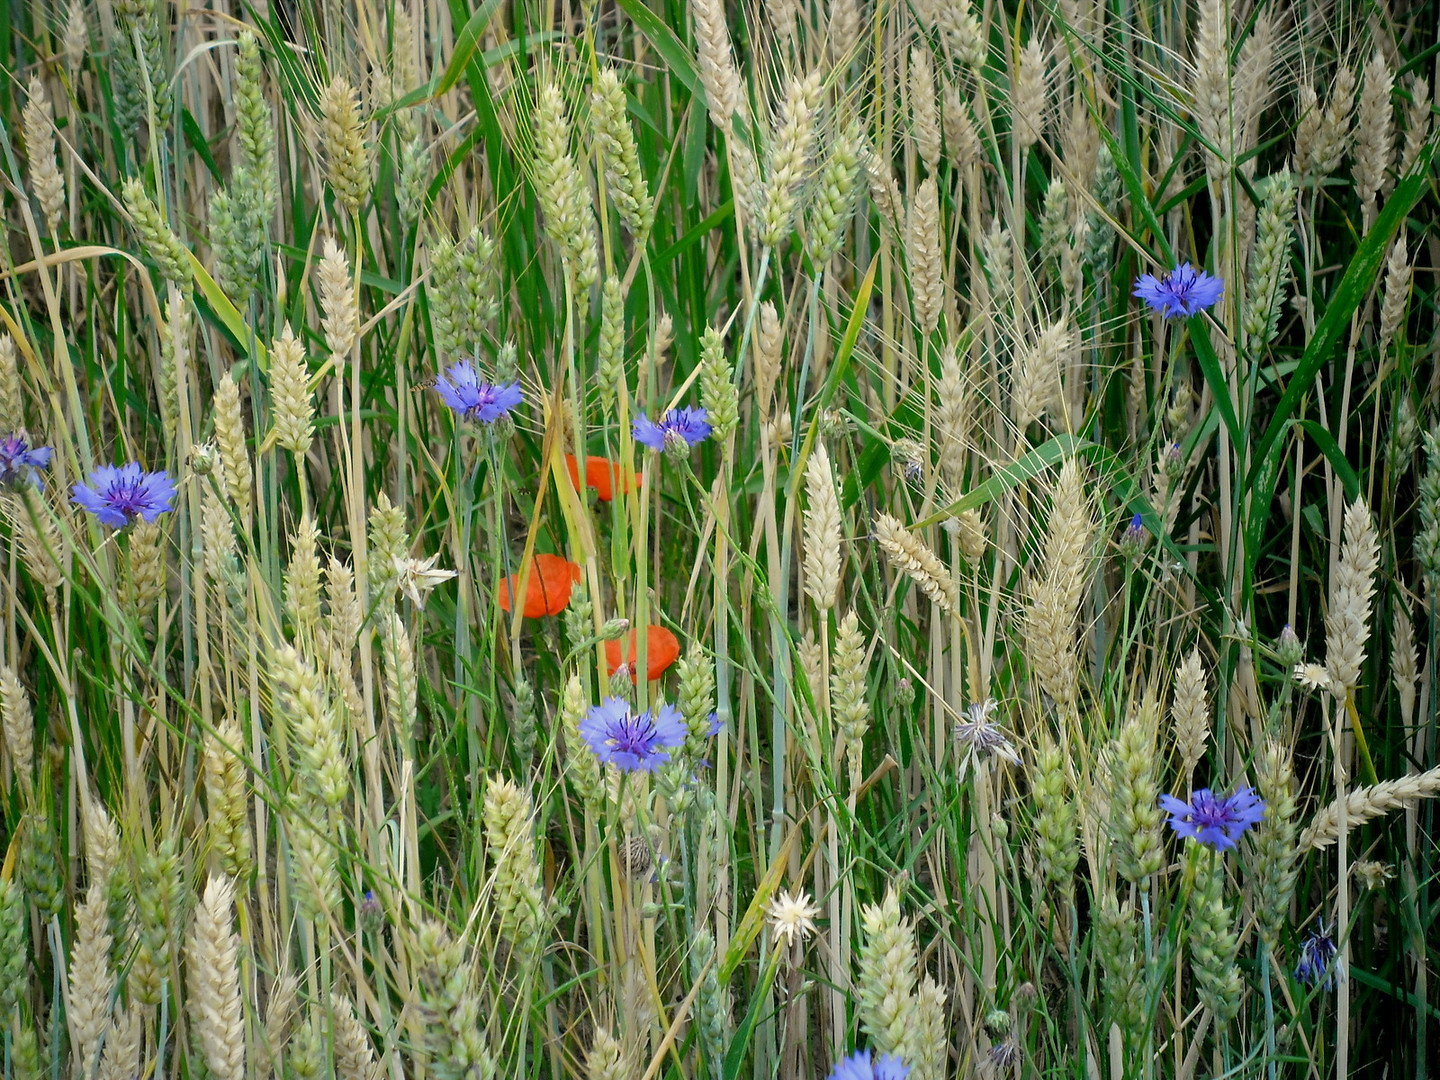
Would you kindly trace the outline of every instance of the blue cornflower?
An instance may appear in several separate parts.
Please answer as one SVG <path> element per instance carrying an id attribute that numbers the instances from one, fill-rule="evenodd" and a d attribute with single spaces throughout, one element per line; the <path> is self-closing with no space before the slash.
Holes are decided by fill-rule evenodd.
<path id="1" fill-rule="evenodd" d="M 679 710 L 670 705 L 663 705 L 655 712 L 634 713 L 626 700 L 608 696 L 599 706 L 591 708 L 579 726 L 580 734 L 602 762 L 613 764 L 624 771 L 651 771 L 671 758 L 669 750 L 683 744 L 688 733 L 686 722 Z"/>
<path id="2" fill-rule="evenodd" d="M 442 375 L 436 378 L 434 388 L 444 403 L 462 417 L 483 424 L 491 424 L 523 402 L 523 395 L 518 382 L 497 385 L 482 381 L 473 363 L 467 359 L 451 364 Z"/>
<path id="3" fill-rule="evenodd" d="M 1336 960 L 1338 950 L 1331 934 L 1326 930 L 1323 920 L 1319 920 L 1316 930 L 1310 932 L 1302 943 L 1300 951 L 1300 959 L 1294 971 L 1295 979 L 1306 985 L 1332 992 L 1337 977 L 1341 977 Z"/>
<path id="4" fill-rule="evenodd" d="M 27 435 L 22 431 L 0 439 L 0 487 L 12 488 L 20 486 L 27 481 L 37 488 L 43 486 L 37 470 L 48 468 L 54 451 L 48 447 L 30 447 Z"/>
<path id="5" fill-rule="evenodd" d="M 1167 317 L 1183 315 L 1192 316 L 1221 300 L 1224 289 L 1223 280 L 1196 268 L 1187 262 L 1177 266 L 1174 270 L 1159 276 L 1145 274 L 1138 278 L 1132 294 L 1148 303 L 1153 310 Z"/>
<path id="6" fill-rule="evenodd" d="M 897 1058 L 891 1055 L 883 1055 L 872 1062 L 871 1050 L 862 1050 L 837 1062 L 829 1076 L 829 1080 L 905 1080 L 911 1070 Z"/>
<path id="7" fill-rule="evenodd" d="M 632 423 L 633 438 L 638 442 L 657 452 L 668 450 L 687 450 L 710 436 L 712 431 L 706 410 L 702 407 L 686 407 L 667 411 L 659 423 L 650 420 L 642 411 Z"/>
<path id="8" fill-rule="evenodd" d="M 1161 796 L 1160 805 L 1170 813 L 1169 825 L 1179 836 L 1192 838 L 1218 851 L 1232 850 L 1243 832 L 1264 818 L 1265 803 L 1249 786 L 1239 788 L 1229 797 L 1217 798 L 1208 788 L 1196 791 L 1188 804 L 1170 795 Z"/>
<path id="9" fill-rule="evenodd" d="M 91 474 L 89 486 L 77 483 L 72 489 L 73 501 L 87 511 L 95 515 L 101 522 L 114 528 L 123 528 L 139 518 L 153 523 L 159 515 L 172 510 L 176 489 L 166 471 L 145 472 L 136 461 L 121 466 L 105 465 L 98 468 Z"/>

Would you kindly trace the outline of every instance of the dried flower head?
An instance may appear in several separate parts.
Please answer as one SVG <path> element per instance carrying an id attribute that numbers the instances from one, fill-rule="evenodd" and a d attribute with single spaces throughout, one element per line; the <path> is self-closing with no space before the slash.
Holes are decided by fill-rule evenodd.
<path id="1" fill-rule="evenodd" d="M 428 593 L 438 585 L 457 576 L 457 571 L 434 568 L 440 555 L 436 554 L 424 559 L 409 557 L 394 559 L 398 588 L 410 598 L 417 607 L 423 607 Z"/>
<path id="2" fill-rule="evenodd" d="M 766 908 L 766 915 L 771 930 L 777 940 L 783 940 L 787 946 L 792 946 L 798 941 L 802 943 L 813 935 L 816 928 L 814 920 L 820 910 L 809 893 L 802 890 L 797 892 L 781 891 L 770 900 Z"/>
<path id="3" fill-rule="evenodd" d="M 1374 891 L 1384 887 L 1386 883 L 1394 879 L 1395 873 L 1394 867 L 1389 864 L 1373 859 L 1362 859 L 1353 863 L 1351 867 L 1352 872 L 1366 890 Z"/>
<path id="4" fill-rule="evenodd" d="M 976 754 L 985 753 L 1012 765 L 1019 765 L 1021 760 L 1013 745 L 1002 728 L 989 719 L 1000 706 L 992 697 L 980 702 L 969 705 L 954 730 L 955 740 L 968 749 L 960 767 L 960 777 L 962 781 Z"/>
<path id="5" fill-rule="evenodd" d="M 1326 928 L 1323 920 L 1319 920 L 1315 930 L 1309 932 L 1301 945 L 1300 958 L 1294 971 L 1295 978 L 1304 985 L 1329 991 L 1334 990 L 1336 980 L 1345 978 L 1337 959 L 1338 951 L 1332 932 Z"/>

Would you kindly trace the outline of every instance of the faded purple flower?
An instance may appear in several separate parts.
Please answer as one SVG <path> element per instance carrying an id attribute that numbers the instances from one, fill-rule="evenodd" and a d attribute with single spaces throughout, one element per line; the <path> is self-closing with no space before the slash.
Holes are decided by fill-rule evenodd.
<path id="1" fill-rule="evenodd" d="M 667 411 L 659 423 L 650 420 L 642 411 L 632 423 L 633 438 L 638 442 L 657 452 L 668 450 L 687 450 L 710 436 L 712 431 L 706 410 L 702 407 L 686 407 Z"/>
<path id="2" fill-rule="evenodd" d="M 1137 279 L 1133 295 L 1145 301 L 1155 311 L 1166 317 L 1192 316 L 1221 300 L 1224 289 L 1223 280 L 1196 268 L 1187 262 L 1160 276 L 1145 274 Z"/>
<path id="3" fill-rule="evenodd" d="M 54 451 L 48 447 L 30 447 L 28 435 L 23 432 L 18 432 L 0 439 L 0 487 L 15 488 L 28 482 L 37 488 L 43 486 L 38 470 L 48 468 Z"/>
<path id="4" fill-rule="evenodd" d="M 1276 654 L 1284 668 L 1290 669 L 1300 664 L 1303 658 L 1303 645 L 1291 626 L 1288 622 L 1283 628 L 1276 642 Z"/>
<path id="5" fill-rule="evenodd" d="M 1169 825 L 1179 836 L 1192 838 L 1218 851 L 1232 850 L 1243 833 L 1264 818 L 1265 802 L 1248 786 L 1238 789 L 1229 797 L 1216 797 L 1208 788 L 1194 792 L 1189 804 L 1167 794 L 1160 799 L 1161 807 L 1170 813 Z"/>
<path id="6" fill-rule="evenodd" d="M 118 529 L 133 523 L 138 518 L 151 523 L 161 514 L 172 510 L 176 489 L 166 471 L 145 472 L 136 461 L 121 466 L 105 465 L 98 468 L 91 474 L 89 485 L 77 484 L 72 488 L 73 501 L 105 524 Z"/>
<path id="7" fill-rule="evenodd" d="M 910 1070 L 899 1058 L 887 1054 L 872 1060 L 872 1051 L 864 1050 L 837 1061 L 828 1080 L 906 1080 Z"/>
<path id="8" fill-rule="evenodd" d="M 1294 971 L 1295 979 L 1306 985 L 1332 992 L 1337 977 L 1341 977 L 1336 960 L 1338 950 L 1331 933 L 1326 930 L 1323 920 L 1317 922 L 1317 929 L 1310 932 L 1302 943 L 1300 951 L 1300 959 Z"/>
<path id="9" fill-rule="evenodd" d="M 473 363 L 467 359 L 451 364 L 442 375 L 436 378 L 434 388 L 444 403 L 462 417 L 483 424 L 491 424 L 523 402 L 523 395 L 518 382 L 497 385 L 482 381 Z"/>
<path id="10" fill-rule="evenodd" d="M 985 753 L 1013 765 L 1019 765 L 1022 761 L 1004 731 L 989 718 L 999 709 L 999 703 L 988 697 L 983 702 L 973 703 L 966 707 L 962 718 L 955 726 L 954 733 L 956 740 L 967 748 L 959 768 L 959 780 L 963 783 L 973 758 L 980 753 Z"/>
<path id="11" fill-rule="evenodd" d="M 580 734 L 602 762 L 610 763 L 625 771 L 651 771 L 671 758 L 669 750 L 683 744 L 688 731 L 683 715 L 671 705 L 662 705 L 658 712 L 646 711 L 636 715 L 624 699 L 608 696 L 600 705 L 591 708 L 579 726 Z"/>
<path id="12" fill-rule="evenodd" d="M 1020 1055 L 1020 1048 L 1013 1036 L 1008 1035 L 1003 1039 L 992 1044 L 989 1054 L 990 1062 L 997 1071 L 1006 1071 L 1013 1067 Z"/>
<path id="13" fill-rule="evenodd" d="M 384 925 L 384 914 L 382 906 L 371 890 L 366 890 L 359 908 L 359 914 L 362 925 L 372 933 L 378 931 Z"/>

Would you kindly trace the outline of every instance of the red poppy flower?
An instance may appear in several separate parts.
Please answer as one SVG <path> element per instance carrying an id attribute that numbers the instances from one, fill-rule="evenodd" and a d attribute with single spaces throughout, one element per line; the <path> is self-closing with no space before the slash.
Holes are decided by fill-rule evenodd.
<path id="1" fill-rule="evenodd" d="M 573 585 L 581 580 L 582 572 L 579 566 L 557 555 L 541 554 L 534 556 L 525 596 L 523 612 L 525 617 L 536 618 L 561 612 L 569 605 Z M 499 606 L 506 612 L 511 611 L 511 596 L 518 590 L 520 574 L 508 576 L 498 589 Z"/>
<path id="2" fill-rule="evenodd" d="M 649 680 L 658 679 L 680 656 L 680 647 L 676 637 L 669 629 L 651 624 L 647 629 L 647 675 Z M 622 663 L 620 641 L 606 641 L 604 645 L 608 674 L 613 676 Z M 631 630 L 625 639 L 626 655 L 623 663 L 631 667 L 631 679 L 635 680 L 636 644 L 635 630 Z"/>
<path id="3" fill-rule="evenodd" d="M 622 488 L 622 494 L 628 493 L 630 488 L 623 486 L 621 465 L 599 456 L 588 456 L 586 460 L 586 487 L 595 488 L 600 501 L 608 502 L 612 500 L 615 488 Z M 579 481 L 577 460 L 574 455 L 566 454 L 565 459 L 572 482 L 578 489 Z M 638 471 L 635 475 L 635 481 L 637 488 L 643 481 Z"/>

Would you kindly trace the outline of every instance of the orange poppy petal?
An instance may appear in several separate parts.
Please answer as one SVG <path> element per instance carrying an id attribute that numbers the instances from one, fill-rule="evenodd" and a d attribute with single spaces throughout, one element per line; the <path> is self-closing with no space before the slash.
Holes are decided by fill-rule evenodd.
<path id="1" fill-rule="evenodd" d="M 586 482 L 588 487 L 596 488 L 599 500 L 607 502 L 613 498 L 612 469 L 609 462 L 604 457 L 589 456 L 586 463 Z"/>
<path id="2" fill-rule="evenodd" d="M 564 455 L 567 470 L 570 476 L 573 487 L 578 491 L 580 486 L 578 467 L 576 457 L 572 454 L 567 454 Z M 589 468 L 587 463 L 587 484 L 588 482 Z"/>
<path id="3" fill-rule="evenodd" d="M 541 554 L 534 557 L 525 596 L 523 611 L 524 617 L 533 618 L 556 614 L 564 610 L 569 604 L 574 583 L 580 580 L 581 570 L 578 565 L 554 554 Z M 510 598 L 519 586 L 519 575 L 510 575 L 501 586 L 498 597 L 500 608 L 508 613 L 511 609 Z"/>
<path id="4" fill-rule="evenodd" d="M 622 466 L 617 462 L 612 462 L 603 457 L 593 455 L 586 458 L 586 487 L 596 489 L 598 499 L 603 502 L 611 501 L 617 488 L 623 493 L 628 493 L 631 489 L 622 483 Z M 574 485 L 578 488 L 579 484 L 578 467 L 574 456 L 567 454 L 564 459 Z M 637 473 L 635 477 L 636 487 L 641 483 L 641 476 Z"/>
<path id="5" fill-rule="evenodd" d="M 652 681 L 659 678 L 679 657 L 680 651 L 678 639 L 669 629 L 651 624 L 647 629 L 647 678 Z M 613 676 L 621 665 L 621 645 L 619 641 L 606 641 L 604 645 L 608 674 Z M 631 679 L 635 681 L 636 639 L 635 631 L 631 630 L 626 637 L 626 657 L 624 663 L 631 666 Z"/>

